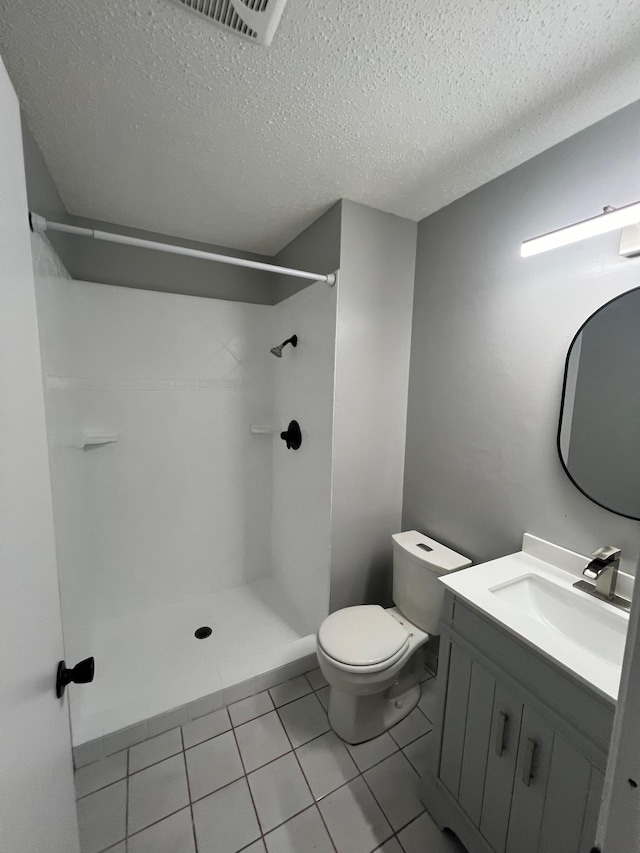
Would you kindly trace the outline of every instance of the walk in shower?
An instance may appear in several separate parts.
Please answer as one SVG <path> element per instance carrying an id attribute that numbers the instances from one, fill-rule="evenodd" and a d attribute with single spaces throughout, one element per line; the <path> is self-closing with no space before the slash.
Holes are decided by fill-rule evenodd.
<path id="1" fill-rule="evenodd" d="M 227 701 L 260 688 L 261 675 L 314 653 L 314 632 L 328 611 L 329 595 L 334 363 L 337 289 L 319 281 L 273 307 L 125 288 L 71 280 L 43 236 L 32 236 L 47 411 L 66 661 L 70 665 L 93 654 L 97 670 L 93 684 L 73 687 L 70 693 L 73 739 L 75 746 L 226 690 Z M 280 434 L 294 418 L 301 425 L 302 447 L 288 450 Z M 296 334 L 298 342 L 273 359 L 269 349 Z"/>

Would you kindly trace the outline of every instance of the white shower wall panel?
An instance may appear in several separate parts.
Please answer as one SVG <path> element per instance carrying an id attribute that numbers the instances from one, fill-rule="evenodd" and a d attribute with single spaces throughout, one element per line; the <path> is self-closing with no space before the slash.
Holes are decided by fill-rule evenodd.
<path id="1" fill-rule="evenodd" d="M 298 335 L 298 347 L 287 346 L 275 365 L 274 406 L 278 428 L 284 430 L 292 418 L 298 420 L 302 431 L 302 446 L 298 451 L 288 450 L 277 436 L 274 450 L 272 540 L 274 571 L 300 619 L 301 633 L 314 633 L 328 612 L 329 602 L 334 371 L 337 290 L 321 282 L 310 286 L 275 306 L 273 317 L 274 340 L 280 342 L 294 334 Z"/>
<path id="2" fill-rule="evenodd" d="M 64 492 L 58 503 L 57 531 L 65 557 L 60 566 L 67 636 L 81 640 L 85 624 L 161 607 L 257 580 L 270 574 L 272 458 L 270 442 L 256 442 L 248 427 L 271 411 L 273 375 L 267 360 L 270 340 L 268 307 L 45 278 L 39 282 L 38 298 L 51 430 L 53 478 Z M 84 432 L 117 434 L 117 443 L 80 450 L 77 446 Z"/>
<path id="3" fill-rule="evenodd" d="M 46 388 L 47 384 L 46 373 L 47 351 L 60 345 L 52 343 L 58 336 L 63 337 L 67 348 L 73 348 L 73 341 L 69 339 L 65 316 L 65 300 L 56 295 L 67 293 L 72 279 L 44 235 L 31 234 L 31 244 L 45 390 L 47 429 L 49 446 L 57 556 L 65 647 L 68 656 L 70 647 L 84 649 L 84 639 L 93 618 L 94 599 L 91 575 L 86 571 L 87 557 L 91 552 L 88 506 L 86 499 L 86 469 L 82 455 L 72 443 L 64 440 L 65 436 L 77 436 L 77 425 L 82 420 L 82 406 L 79 393 L 70 389 L 62 399 L 54 400 Z"/>

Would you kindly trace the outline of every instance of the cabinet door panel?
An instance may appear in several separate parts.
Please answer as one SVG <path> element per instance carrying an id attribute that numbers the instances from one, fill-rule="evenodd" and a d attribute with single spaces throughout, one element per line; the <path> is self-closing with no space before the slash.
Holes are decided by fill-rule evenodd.
<path id="1" fill-rule="evenodd" d="M 579 853 L 583 825 L 587 800 L 590 786 L 592 764 L 562 738 L 556 734 L 553 745 L 539 849 L 545 853 Z"/>
<path id="2" fill-rule="evenodd" d="M 604 774 L 597 768 L 593 766 L 592 770 L 590 783 L 585 812 L 582 836 L 579 849 L 580 853 L 590 853 L 595 843 L 597 824 L 602 798 L 602 793 L 604 781 Z"/>
<path id="3" fill-rule="evenodd" d="M 494 697 L 496 685 L 495 680 L 481 665 L 473 660 L 472 665 L 464 746 L 459 794 L 459 802 L 476 826 L 480 825 L 485 776 L 490 739 Z"/>
<path id="4" fill-rule="evenodd" d="M 480 827 L 482 833 L 496 853 L 502 853 L 505 849 L 509 819 L 509 808 L 513 788 L 522 713 L 522 703 L 502 685 L 498 682 L 495 692 L 481 816 Z"/>
<path id="5" fill-rule="evenodd" d="M 522 721 L 507 843 L 507 853 L 537 853 L 538 849 L 554 736 L 552 728 L 529 708 L 525 706 Z"/>
<path id="6" fill-rule="evenodd" d="M 439 774 L 441 780 L 455 798 L 458 798 L 466 723 L 471 673 L 471 658 L 456 645 L 452 643 L 450 651 L 446 701 Z"/>

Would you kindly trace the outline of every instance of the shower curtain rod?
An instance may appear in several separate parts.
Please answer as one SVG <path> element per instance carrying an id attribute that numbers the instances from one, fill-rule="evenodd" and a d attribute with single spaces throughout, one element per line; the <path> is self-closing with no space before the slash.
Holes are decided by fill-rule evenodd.
<path id="1" fill-rule="evenodd" d="M 43 233 L 48 230 L 83 236 L 105 241 L 128 245 L 224 263 L 231 265 L 278 273 L 284 275 L 317 281 L 324 281 L 331 287 L 335 286 L 336 278 L 335 273 L 327 274 L 317 274 L 280 266 L 195 249 L 108 232 L 50 221 L 30 211 L 29 216 L 31 230 L 35 233 Z"/>

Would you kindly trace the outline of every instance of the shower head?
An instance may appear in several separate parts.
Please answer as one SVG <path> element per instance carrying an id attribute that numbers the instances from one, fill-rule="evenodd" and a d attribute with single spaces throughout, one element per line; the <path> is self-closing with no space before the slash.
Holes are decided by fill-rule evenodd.
<path id="1" fill-rule="evenodd" d="M 279 345 L 270 349 L 270 351 L 275 357 L 281 358 L 283 349 L 287 344 L 291 343 L 293 347 L 297 347 L 297 335 L 294 334 L 293 336 L 285 341 Z"/>

